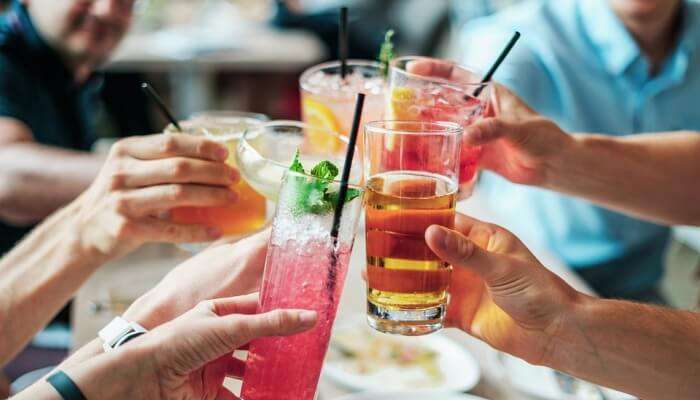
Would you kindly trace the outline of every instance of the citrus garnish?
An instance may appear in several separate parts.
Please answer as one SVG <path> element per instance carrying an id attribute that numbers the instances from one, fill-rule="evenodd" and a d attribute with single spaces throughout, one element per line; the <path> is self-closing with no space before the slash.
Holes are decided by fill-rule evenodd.
<path id="1" fill-rule="evenodd" d="M 391 92 L 391 96 L 388 108 L 388 119 L 393 120 L 412 121 L 419 120 L 419 116 L 414 106 L 416 101 L 416 93 L 414 89 L 407 87 L 394 87 Z M 396 139 L 395 135 L 389 134 L 386 139 L 385 146 L 387 150 L 391 151 L 394 149 Z"/>
<path id="2" fill-rule="evenodd" d="M 331 154 L 338 152 L 342 149 L 342 143 L 339 138 L 328 132 L 339 133 L 341 128 L 339 122 L 331 109 L 322 103 L 312 99 L 307 98 L 303 100 L 303 111 L 307 124 L 320 129 L 311 129 L 307 134 L 310 143 L 320 151 L 327 151 Z"/>

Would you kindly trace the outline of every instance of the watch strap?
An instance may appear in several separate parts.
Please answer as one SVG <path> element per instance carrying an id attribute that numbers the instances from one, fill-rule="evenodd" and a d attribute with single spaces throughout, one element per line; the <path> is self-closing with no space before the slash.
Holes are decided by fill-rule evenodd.
<path id="1" fill-rule="evenodd" d="M 85 396 L 72 379 L 65 373 L 59 370 L 47 378 L 47 382 L 59 393 L 63 400 L 87 400 Z"/>

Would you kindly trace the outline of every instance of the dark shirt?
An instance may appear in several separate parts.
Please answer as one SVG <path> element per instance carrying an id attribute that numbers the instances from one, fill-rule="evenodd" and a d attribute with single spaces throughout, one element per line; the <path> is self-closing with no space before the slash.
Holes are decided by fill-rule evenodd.
<path id="1" fill-rule="evenodd" d="M 92 111 L 100 84 L 99 79 L 90 79 L 86 84 L 80 85 L 76 84 L 73 76 L 56 52 L 46 44 L 33 25 L 26 8 L 15 0 L 9 11 L 0 17 L 0 117 L 8 117 L 23 121 L 31 130 L 36 142 L 47 145 L 76 150 L 89 150 L 95 139 L 93 130 Z M 13 227 L 0 222 L 0 254 L 9 251 L 14 245 L 30 229 Z"/>

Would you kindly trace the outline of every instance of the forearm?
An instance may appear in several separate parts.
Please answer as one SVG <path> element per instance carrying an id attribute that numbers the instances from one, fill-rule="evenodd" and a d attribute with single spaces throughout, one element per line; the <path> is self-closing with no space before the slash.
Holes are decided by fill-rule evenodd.
<path id="1" fill-rule="evenodd" d="M 691 132 L 636 135 L 626 137 L 614 137 L 584 134 L 574 135 L 575 140 L 554 158 L 548 169 L 543 186 L 552 190 L 584 198 L 600 205 L 649 220 L 666 224 L 700 225 L 700 157 L 700 134 Z"/>
<path id="2" fill-rule="evenodd" d="M 155 386 L 152 384 L 155 378 L 151 376 L 145 376 L 147 356 L 137 353 L 141 350 L 121 350 L 99 355 L 79 364 L 58 368 L 68 375 L 88 399 L 154 399 L 159 398 L 158 393 L 152 390 Z M 46 377 L 12 398 L 13 400 L 34 399 L 49 400 L 60 399 L 56 390 L 46 382 Z"/>
<path id="3" fill-rule="evenodd" d="M 95 177 L 103 162 L 103 157 L 88 153 L 55 148 L 38 144 L 34 142 L 22 142 L 3 145 L 0 149 L 0 219 L 18 225 L 25 225 L 39 221 L 57 209 L 70 202 L 86 189 Z"/>
<path id="4" fill-rule="evenodd" d="M 545 361 L 548 366 L 564 371 L 581 378 L 626 392 L 645 399 L 700 399 L 700 314 L 620 301 L 586 298 L 574 307 L 571 313 L 561 323 L 557 334 L 551 344 L 549 355 Z"/>
<path id="5" fill-rule="evenodd" d="M 106 261 L 104 255 L 83 246 L 78 235 L 75 219 L 77 205 L 74 203 L 55 214 L 37 228 L 0 261 L 0 365 L 10 360 L 68 301 L 96 268 Z"/>

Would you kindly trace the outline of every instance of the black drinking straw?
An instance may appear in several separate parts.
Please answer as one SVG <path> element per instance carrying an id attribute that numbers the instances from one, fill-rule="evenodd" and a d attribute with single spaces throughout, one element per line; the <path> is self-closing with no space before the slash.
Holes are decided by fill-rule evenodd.
<path id="1" fill-rule="evenodd" d="M 349 40 L 348 35 L 348 7 L 341 7 L 340 10 L 338 37 L 339 43 L 339 56 L 341 64 L 341 78 L 345 79 L 347 72 L 347 65 Z"/>
<path id="2" fill-rule="evenodd" d="M 150 99 L 154 101 L 162 113 L 173 125 L 180 132 L 182 132 L 182 128 L 167 107 L 160 96 L 157 93 L 151 86 L 150 84 L 144 82 L 140 85 L 142 89 Z"/>
<path id="3" fill-rule="evenodd" d="M 516 31 L 506 46 L 502 51 L 496 60 L 482 80 L 480 86 L 476 89 L 472 95 L 474 97 L 478 97 L 483 90 L 486 84 L 490 81 L 497 70 L 520 38 L 521 34 L 517 31 Z"/>
<path id="4" fill-rule="evenodd" d="M 337 242 L 344 203 L 347 194 L 349 181 L 359 128 L 364 105 L 365 97 L 365 93 L 358 93 L 356 101 L 356 105 L 353 120 L 352 128 L 350 133 L 347 152 L 341 177 L 340 186 L 338 196 L 338 203 L 335 209 L 333 223 L 331 231 L 331 236 L 334 240 L 334 247 Z"/>
<path id="5" fill-rule="evenodd" d="M 345 201 L 347 194 L 350 175 L 352 165 L 362 112 L 364 107 L 365 95 L 362 93 L 358 93 L 351 131 L 348 144 L 348 148 L 342 172 L 337 204 L 334 211 L 333 223 L 330 234 L 332 239 L 331 258 L 331 264 L 328 273 L 328 279 L 327 284 L 328 294 L 331 300 L 334 298 L 337 275 L 338 256 L 337 251 L 339 239 L 339 232 L 342 214 Z"/>

